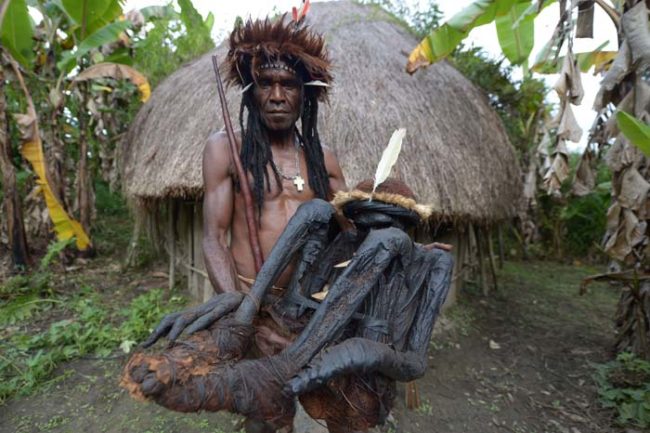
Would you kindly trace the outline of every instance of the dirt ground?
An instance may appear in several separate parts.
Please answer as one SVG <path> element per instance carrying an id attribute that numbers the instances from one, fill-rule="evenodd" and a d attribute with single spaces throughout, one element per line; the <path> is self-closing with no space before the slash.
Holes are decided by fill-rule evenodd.
<path id="1" fill-rule="evenodd" d="M 390 423 L 382 429 L 386 432 L 490 433 L 495 432 L 535 433 L 574 433 L 635 432 L 612 426 L 612 412 L 600 408 L 593 378 L 593 363 L 608 361 L 614 333 L 612 323 L 616 300 L 616 291 L 604 285 L 594 285 L 589 294 L 581 297 L 577 293 L 580 279 L 599 270 L 591 268 L 535 262 L 531 263 L 507 263 L 500 274 L 499 289 L 486 298 L 469 288 L 461 294 L 459 304 L 446 311 L 439 323 L 430 350 L 430 368 L 426 376 L 417 382 L 422 404 L 416 411 L 405 410 L 402 385 Z M 180 414 L 171 412 L 154 405 L 134 402 L 117 385 L 117 378 L 124 358 L 84 359 L 69 363 L 59 370 L 57 379 L 30 397 L 15 398 L 0 408 L 0 433 L 50 432 L 129 433 L 217 433 L 240 431 L 239 417 L 227 414 Z"/>

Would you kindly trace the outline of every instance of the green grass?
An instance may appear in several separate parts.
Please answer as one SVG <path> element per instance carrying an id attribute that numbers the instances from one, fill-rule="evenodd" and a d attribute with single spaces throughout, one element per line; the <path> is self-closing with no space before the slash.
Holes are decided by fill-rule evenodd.
<path id="1" fill-rule="evenodd" d="M 587 326 L 601 327 L 601 322 L 597 317 L 613 317 L 619 293 L 617 289 L 604 283 L 592 283 L 586 295 L 579 295 L 581 281 L 588 276 L 604 272 L 604 268 L 592 266 L 570 266 L 549 261 L 545 262 L 537 261 L 533 262 L 506 262 L 504 268 L 499 274 L 499 281 L 502 291 L 497 295 L 508 297 L 510 292 L 517 291 L 522 295 L 517 297 L 520 307 L 525 311 L 535 312 L 531 316 L 542 322 L 552 320 L 561 320 L 569 322 L 580 322 Z M 565 301 L 568 297 L 573 299 L 570 306 Z"/>
<path id="2" fill-rule="evenodd" d="M 51 297 L 41 297 L 41 293 L 34 291 L 27 295 L 15 297 L 0 304 L 0 318 L 12 317 L 0 330 L 3 335 L 0 345 L 0 404 L 16 395 L 27 396 L 53 379 L 52 374 L 61 363 L 89 355 L 105 357 L 144 338 L 165 313 L 180 309 L 184 302 L 182 298 L 173 295 L 167 302 L 164 289 L 153 289 L 137 296 L 123 307 L 118 301 L 108 299 L 88 286 L 72 294 L 58 294 Z M 46 314 L 50 317 L 61 318 L 48 324 L 41 331 L 32 327 L 35 316 Z M 29 296 L 31 304 L 35 308 L 26 309 L 25 296 Z M 15 313 L 21 310 L 21 316 Z"/>

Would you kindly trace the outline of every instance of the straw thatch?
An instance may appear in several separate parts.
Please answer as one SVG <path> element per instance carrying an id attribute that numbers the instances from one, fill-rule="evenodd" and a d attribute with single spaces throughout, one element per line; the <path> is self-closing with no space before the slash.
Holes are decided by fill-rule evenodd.
<path id="1" fill-rule="evenodd" d="M 499 119 L 482 93 L 448 63 L 441 62 L 414 76 L 405 74 L 406 54 L 418 43 L 396 20 L 377 8 L 342 1 L 313 4 L 309 18 L 316 29 L 325 35 L 334 66 L 335 80 L 328 105 L 322 105 L 320 123 L 321 140 L 336 150 L 349 186 L 371 176 L 392 132 L 399 127 L 407 127 L 407 135 L 395 173 L 413 188 L 421 202 L 433 205 L 434 215 L 446 219 L 487 222 L 513 217 L 521 188 L 517 160 Z M 206 55 L 180 69 L 158 86 L 136 117 L 127 135 L 122 154 L 122 170 L 124 186 L 128 196 L 145 201 L 157 201 L 168 198 L 199 198 L 202 193 L 202 152 L 207 136 L 223 126 L 210 57 Z M 236 125 L 240 98 L 237 88 L 229 89 L 229 106 Z M 224 59 L 226 49 L 223 45 L 216 50 L 220 59 Z"/>

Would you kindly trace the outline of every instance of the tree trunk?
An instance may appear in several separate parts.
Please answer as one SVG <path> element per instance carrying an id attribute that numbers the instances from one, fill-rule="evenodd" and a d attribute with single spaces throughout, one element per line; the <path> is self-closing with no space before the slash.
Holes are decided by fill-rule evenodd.
<path id="1" fill-rule="evenodd" d="M 49 116 L 49 121 L 46 129 L 42 129 L 43 137 L 48 145 L 44 150 L 47 159 L 48 178 L 53 193 L 66 211 L 72 216 L 72 213 L 66 193 L 65 146 L 63 141 L 59 135 L 61 129 L 58 123 L 58 119 L 62 116 L 61 110 L 57 107 L 53 107 L 52 112 Z"/>
<path id="2" fill-rule="evenodd" d="M 86 111 L 86 107 L 88 100 L 88 88 L 87 83 L 78 83 L 82 96 L 81 106 L 78 117 L 79 123 L 79 159 L 77 183 L 77 194 L 79 209 L 79 216 L 80 222 L 85 232 L 90 236 L 92 209 L 92 185 L 89 172 L 88 157 L 88 147 L 87 124 L 88 117 Z"/>
<path id="3" fill-rule="evenodd" d="M 0 172 L 2 172 L 2 181 L 4 197 L 3 202 L 7 224 L 7 231 L 11 253 L 12 263 L 14 268 L 27 267 L 30 261 L 23 220 L 21 205 L 16 183 L 16 173 L 12 161 L 12 150 L 8 135 L 8 131 L 6 117 L 6 103 L 4 89 L 4 74 L 3 65 L 0 63 Z"/>

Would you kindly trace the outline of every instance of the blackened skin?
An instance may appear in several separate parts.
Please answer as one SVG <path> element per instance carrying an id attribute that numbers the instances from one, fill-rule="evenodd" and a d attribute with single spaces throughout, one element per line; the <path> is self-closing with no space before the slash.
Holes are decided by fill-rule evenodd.
<path id="1" fill-rule="evenodd" d="M 166 407 L 177 411 L 226 410 L 243 414 L 250 418 L 265 420 L 278 427 L 290 424 L 297 395 L 312 418 L 324 419 L 333 429 L 364 430 L 384 421 L 394 400 L 394 381 L 410 381 L 422 376 L 426 369 L 426 352 L 434 324 L 450 285 L 453 260 L 449 254 L 440 250 L 427 250 L 415 244 L 400 227 L 376 228 L 336 236 L 333 207 L 322 200 L 314 200 L 301 205 L 271 252 L 248 296 L 241 298 L 220 296 L 203 305 L 164 319 L 146 343 L 151 344 L 167 334 L 172 341 L 185 329 L 189 332 L 204 329 L 157 355 L 135 354 L 124 370 L 122 385 L 138 398 L 153 400 Z M 291 261 L 298 263 L 285 298 L 271 306 L 279 320 L 303 318 L 306 324 L 294 342 L 278 355 L 252 360 L 242 360 L 254 333 L 253 321 L 267 292 Z M 328 283 L 328 296 L 318 305 L 308 298 L 310 294 L 323 290 Z M 335 267 L 345 259 L 351 260 L 345 269 Z"/>

